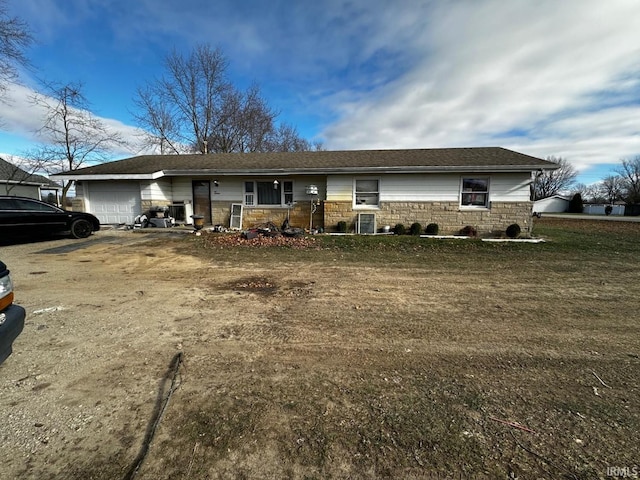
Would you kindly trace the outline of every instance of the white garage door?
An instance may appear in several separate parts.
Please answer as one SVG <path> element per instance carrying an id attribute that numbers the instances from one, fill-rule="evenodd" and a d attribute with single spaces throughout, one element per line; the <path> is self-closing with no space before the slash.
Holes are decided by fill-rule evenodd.
<path id="1" fill-rule="evenodd" d="M 121 224 L 125 223 L 132 224 L 135 217 L 141 213 L 140 200 L 140 188 L 138 182 L 109 182 L 107 183 L 89 183 L 88 188 L 88 195 L 91 212 L 99 219 L 101 224 Z"/>

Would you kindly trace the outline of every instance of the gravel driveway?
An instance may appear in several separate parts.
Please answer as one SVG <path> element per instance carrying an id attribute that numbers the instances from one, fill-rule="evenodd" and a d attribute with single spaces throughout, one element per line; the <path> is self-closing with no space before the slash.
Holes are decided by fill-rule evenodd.
<path id="1" fill-rule="evenodd" d="M 175 322 L 184 316 L 185 306 L 197 292 L 188 288 L 188 274 L 181 278 L 179 274 L 197 266 L 197 260 L 179 254 L 163 244 L 170 243 L 170 233 L 143 233 L 108 230 L 99 232 L 86 240 L 61 239 L 0 247 L 0 257 L 10 268 L 15 286 L 16 302 L 27 309 L 27 319 L 24 331 L 14 344 L 14 353 L 0 368 L 0 437 L 3 447 L 0 451 L 1 478 L 80 478 L 89 471 L 92 452 L 111 455 L 122 469 L 135 458 L 155 404 L 159 383 L 175 353 L 181 350 L 182 340 L 175 330 Z M 177 295 L 176 281 L 181 286 Z"/>

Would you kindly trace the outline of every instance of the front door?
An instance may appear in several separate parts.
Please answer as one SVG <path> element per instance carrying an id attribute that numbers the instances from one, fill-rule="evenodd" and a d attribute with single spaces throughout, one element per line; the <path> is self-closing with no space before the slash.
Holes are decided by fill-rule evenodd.
<path id="1" fill-rule="evenodd" d="M 204 217 L 205 224 L 212 224 L 210 181 L 192 181 L 194 215 L 200 215 Z"/>

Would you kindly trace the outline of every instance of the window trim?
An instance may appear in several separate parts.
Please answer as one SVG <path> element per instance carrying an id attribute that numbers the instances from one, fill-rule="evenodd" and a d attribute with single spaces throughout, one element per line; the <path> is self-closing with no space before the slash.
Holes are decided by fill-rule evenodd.
<path id="1" fill-rule="evenodd" d="M 281 180 L 282 190 L 281 192 L 282 196 L 282 201 L 284 202 L 284 206 L 295 203 L 294 202 L 293 195 L 294 189 L 293 180 L 283 180 L 282 182 Z M 291 186 L 290 190 L 286 189 L 287 183 Z M 289 201 L 287 201 L 287 197 L 291 197 Z"/>
<path id="2" fill-rule="evenodd" d="M 491 180 L 489 176 L 483 175 L 470 175 L 466 176 L 460 176 L 459 195 L 459 206 L 461 210 L 489 210 L 491 202 L 490 203 Z M 477 191 L 471 193 L 484 194 L 486 197 L 484 205 L 479 205 L 465 204 L 462 202 L 464 194 L 469 192 L 465 192 L 463 188 L 465 180 L 482 180 L 486 181 L 486 191 Z"/>
<path id="3" fill-rule="evenodd" d="M 370 209 L 368 210 L 376 209 L 380 209 L 381 192 L 381 177 L 358 177 L 353 179 L 353 208 L 361 210 Z M 357 192 L 357 181 L 377 181 L 377 192 Z M 357 203 L 357 197 L 358 193 L 366 193 L 370 194 L 375 193 L 377 194 L 377 204 L 367 204 Z"/>
<path id="4" fill-rule="evenodd" d="M 243 200 L 242 205 L 246 208 L 283 208 L 288 207 L 287 197 L 291 197 L 291 203 L 294 203 L 294 181 L 291 179 L 287 179 L 275 178 L 274 180 L 264 179 L 252 179 L 243 181 Z M 278 183 L 278 188 L 280 192 L 280 203 L 272 204 L 263 204 L 259 203 L 259 196 L 258 183 L 272 183 L 275 179 Z M 248 193 L 246 188 L 247 184 L 253 184 L 253 190 Z M 285 190 L 286 184 L 291 184 L 291 190 Z M 248 203 L 247 200 L 249 196 L 252 198 L 252 203 Z"/>
<path id="5" fill-rule="evenodd" d="M 254 181 L 243 181 L 243 205 L 249 207 L 257 206 L 255 201 L 256 195 L 256 185 Z M 247 192 L 247 184 L 252 184 L 252 190 Z M 247 199 L 251 198 L 250 203 Z"/>

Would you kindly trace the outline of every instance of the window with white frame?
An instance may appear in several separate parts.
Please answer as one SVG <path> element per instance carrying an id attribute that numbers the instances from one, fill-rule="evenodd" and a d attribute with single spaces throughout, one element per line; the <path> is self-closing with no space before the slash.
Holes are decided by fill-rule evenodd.
<path id="1" fill-rule="evenodd" d="M 291 181 L 284 181 L 283 184 L 283 189 L 284 203 L 287 204 L 292 204 L 293 202 L 293 182 Z"/>
<path id="2" fill-rule="evenodd" d="M 355 193 L 355 207 L 379 207 L 379 180 L 375 179 L 356 179 L 354 187 Z"/>
<path id="3" fill-rule="evenodd" d="M 282 206 L 293 202 L 293 181 L 244 181 L 244 206 Z"/>
<path id="4" fill-rule="evenodd" d="M 255 183 L 253 182 L 245 182 L 244 191 L 244 202 L 246 206 L 253 206 L 255 203 L 255 194 L 254 196 L 255 188 Z"/>
<path id="5" fill-rule="evenodd" d="M 461 207 L 480 208 L 488 208 L 489 204 L 489 178 L 462 178 L 461 187 L 461 194 L 460 203 Z"/>

